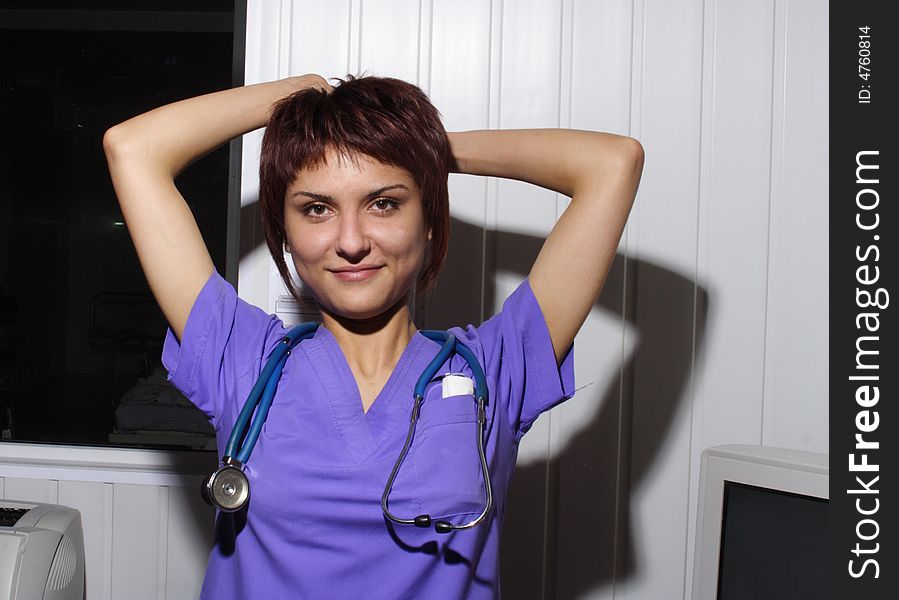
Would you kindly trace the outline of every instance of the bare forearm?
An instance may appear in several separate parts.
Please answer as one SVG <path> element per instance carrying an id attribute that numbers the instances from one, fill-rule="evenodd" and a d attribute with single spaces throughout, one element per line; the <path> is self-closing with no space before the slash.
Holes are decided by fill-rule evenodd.
<path id="1" fill-rule="evenodd" d="M 482 130 L 450 133 L 449 137 L 456 165 L 455 172 L 500 177 L 525 181 L 572 197 L 581 186 L 600 181 L 605 177 L 615 175 L 623 166 L 643 154 L 639 143 L 628 137 L 605 133 L 577 130 L 555 129 L 525 129 L 521 130 Z"/>
<path id="2" fill-rule="evenodd" d="M 302 77 L 282 80 L 235 88 L 191 98 L 161 107 L 135 117 L 118 125 L 107 132 L 104 141 L 111 167 L 117 156 L 141 161 L 149 166 L 156 167 L 173 177 L 193 161 L 231 139 L 265 125 L 270 115 L 272 104 L 308 84 Z"/>

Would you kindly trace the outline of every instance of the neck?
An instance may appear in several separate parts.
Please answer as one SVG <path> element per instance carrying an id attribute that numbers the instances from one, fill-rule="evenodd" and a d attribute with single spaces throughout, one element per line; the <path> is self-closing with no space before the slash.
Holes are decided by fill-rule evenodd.
<path id="1" fill-rule="evenodd" d="M 335 338 L 353 372 L 366 377 L 374 377 L 383 373 L 391 373 L 417 330 L 406 302 L 401 302 L 385 313 L 370 319 L 350 319 L 334 314 L 322 309 L 322 324 Z"/>

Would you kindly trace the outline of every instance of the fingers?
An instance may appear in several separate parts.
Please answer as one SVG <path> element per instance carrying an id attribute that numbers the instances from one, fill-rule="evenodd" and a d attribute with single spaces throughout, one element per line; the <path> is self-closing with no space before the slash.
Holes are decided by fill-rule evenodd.
<path id="1" fill-rule="evenodd" d="M 321 75 L 310 73 L 311 74 L 306 74 L 299 77 L 301 89 L 315 88 L 330 94 L 334 89 Z"/>

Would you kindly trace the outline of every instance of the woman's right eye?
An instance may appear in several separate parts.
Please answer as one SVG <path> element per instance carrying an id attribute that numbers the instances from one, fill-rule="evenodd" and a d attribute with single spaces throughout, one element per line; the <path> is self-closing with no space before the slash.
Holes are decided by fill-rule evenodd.
<path id="1" fill-rule="evenodd" d="M 302 209 L 302 213 L 307 216 L 318 217 L 322 217 L 327 215 L 328 206 L 320 203 L 311 203 L 306 205 Z"/>

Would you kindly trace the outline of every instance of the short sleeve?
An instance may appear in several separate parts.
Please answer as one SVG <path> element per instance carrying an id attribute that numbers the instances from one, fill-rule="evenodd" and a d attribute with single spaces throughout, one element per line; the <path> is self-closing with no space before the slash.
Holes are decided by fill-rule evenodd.
<path id="1" fill-rule="evenodd" d="M 275 315 L 270 315 L 239 298 L 232 285 L 214 271 L 201 290 L 190 311 L 180 343 L 170 327 L 167 331 L 162 353 L 162 362 L 168 373 L 168 379 L 205 414 L 217 430 L 221 414 L 236 404 L 238 392 L 238 379 L 255 370 L 258 374 L 262 360 L 284 334 L 283 323 Z"/>
<path id="2" fill-rule="evenodd" d="M 526 277 L 510 296 L 506 299 L 500 312 L 483 323 L 476 331 L 483 350 L 488 372 L 495 377 L 500 395 L 518 439 L 526 433 L 541 414 L 574 395 L 575 388 L 574 365 L 574 343 L 569 348 L 558 366 L 545 318 Z"/>

